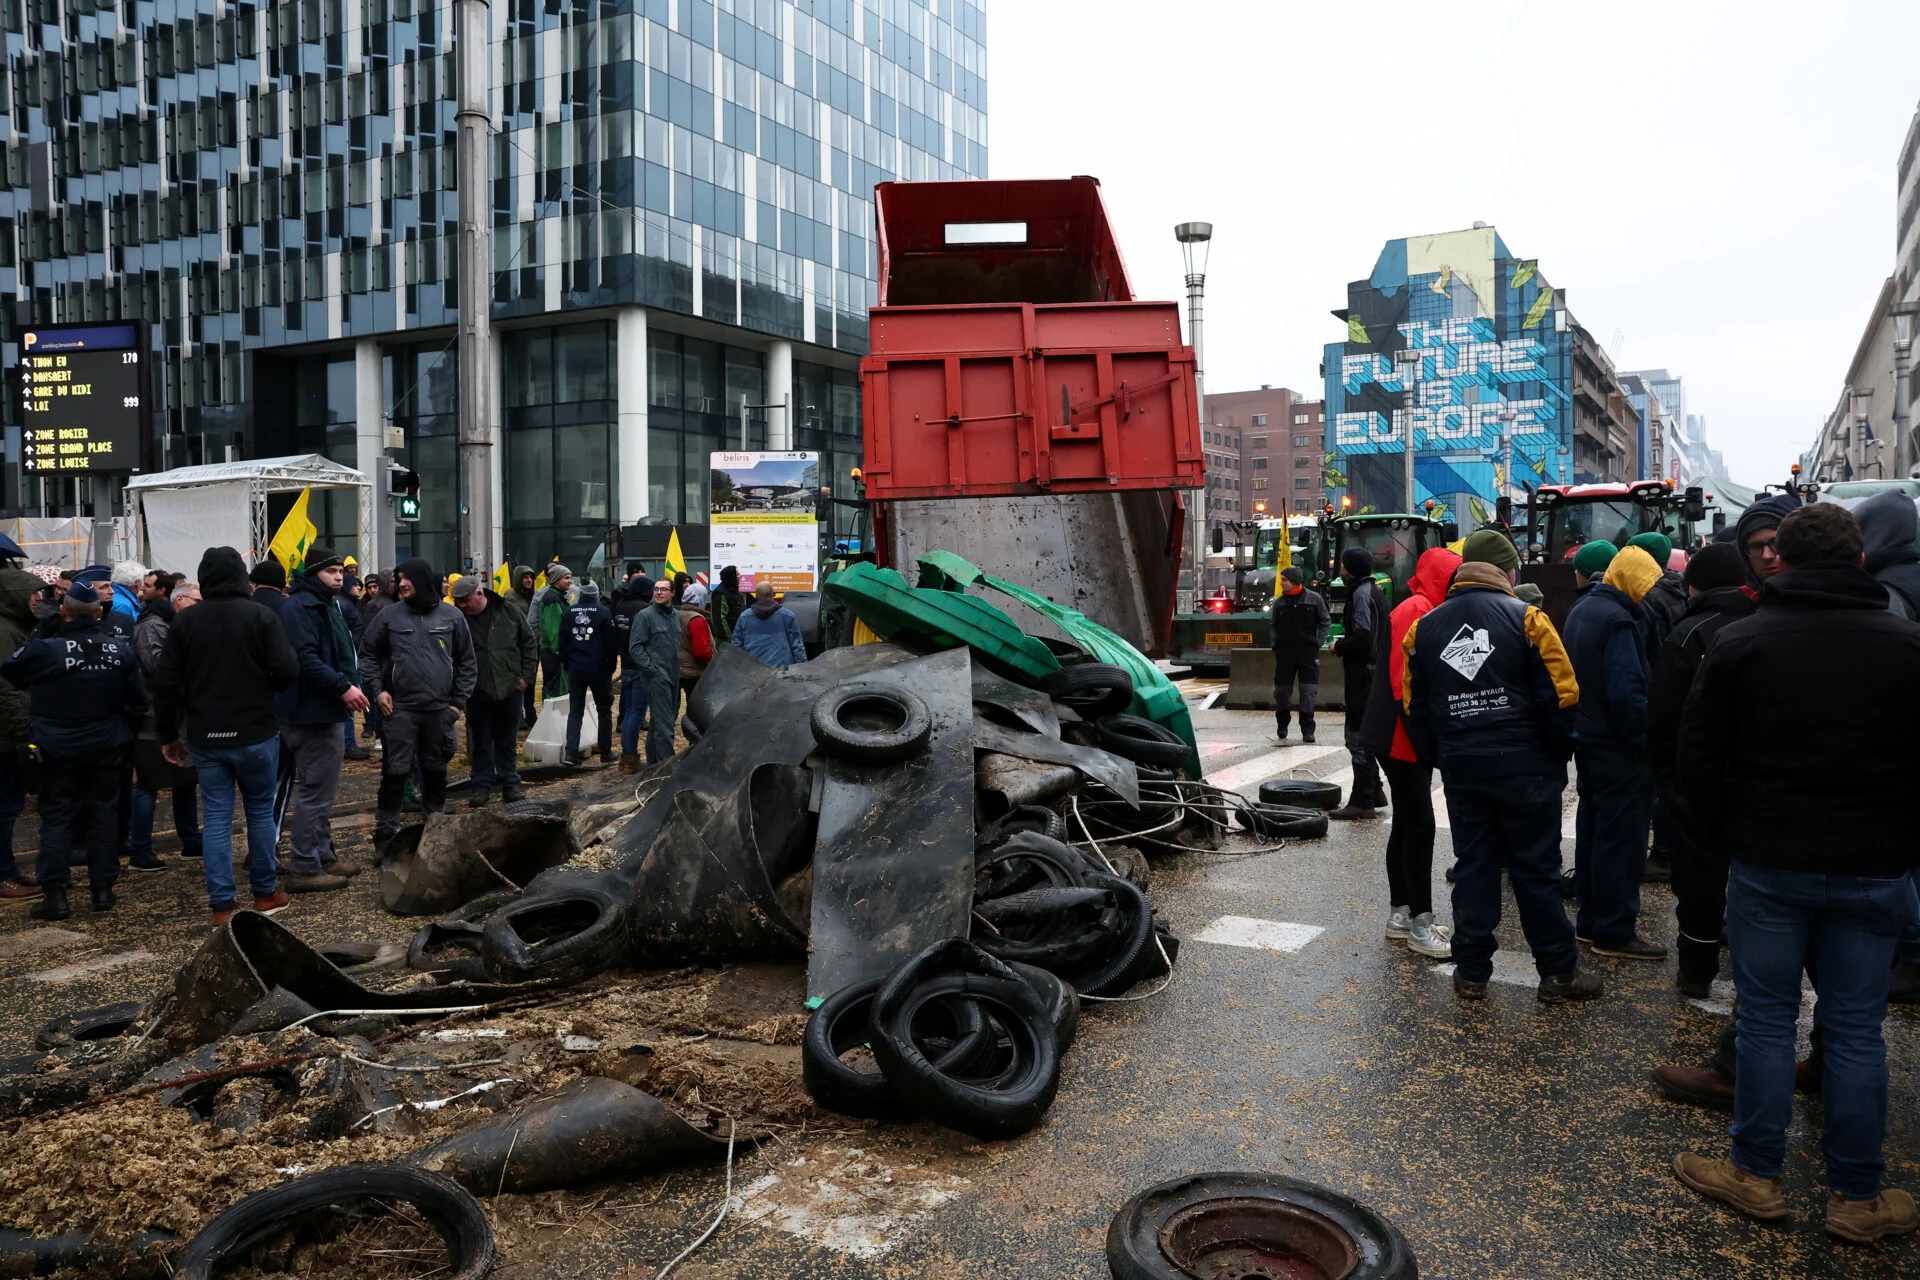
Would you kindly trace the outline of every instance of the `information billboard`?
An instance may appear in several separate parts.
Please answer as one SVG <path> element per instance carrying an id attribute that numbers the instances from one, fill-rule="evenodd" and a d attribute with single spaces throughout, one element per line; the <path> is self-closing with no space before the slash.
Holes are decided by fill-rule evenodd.
<path id="1" fill-rule="evenodd" d="M 710 454 L 710 577 L 717 582 L 720 570 L 730 565 L 738 568 L 742 590 L 750 592 L 761 579 L 771 581 L 777 592 L 818 590 L 819 570 L 817 508 L 820 486 L 820 456 L 816 451 L 793 452 L 717 452 Z"/>
<path id="2" fill-rule="evenodd" d="M 150 418 L 144 325 L 138 322 L 35 326 L 21 331 L 15 376 L 22 429 L 22 464 L 26 474 L 133 473 L 143 470 Z"/>

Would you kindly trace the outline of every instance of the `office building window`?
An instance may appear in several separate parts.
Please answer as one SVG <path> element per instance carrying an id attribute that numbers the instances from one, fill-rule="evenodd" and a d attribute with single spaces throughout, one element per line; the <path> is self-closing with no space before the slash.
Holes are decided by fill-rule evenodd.
<path id="1" fill-rule="evenodd" d="M 1310 414 L 1303 412 L 1294 414 L 1293 421 L 1295 425 L 1302 425 L 1307 424 L 1310 420 Z"/>
<path id="2" fill-rule="evenodd" d="M 1252 425 L 1255 427 L 1265 427 L 1268 423 L 1268 416 L 1265 414 L 1256 414 L 1252 416 Z"/>
<path id="3" fill-rule="evenodd" d="M 1264 457 L 1260 457 L 1253 460 L 1253 466 L 1255 470 L 1266 470 L 1268 465 L 1268 459 Z"/>
<path id="4" fill-rule="evenodd" d="M 1300 490 L 1309 488 L 1311 483 L 1310 478 L 1306 477 L 1296 477 L 1294 483 L 1295 490 Z"/>
<path id="5" fill-rule="evenodd" d="M 1267 446 L 1267 438 L 1263 436 L 1251 437 L 1251 447 L 1255 449 L 1260 449 L 1264 450 Z"/>
<path id="6" fill-rule="evenodd" d="M 1303 469 L 1308 466 L 1312 460 L 1309 456 L 1298 456 L 1293 459 L 1293 464 L 1296 469 Z"/>
<path id="7" fill-rule="evenodd" d="M 1292 439 L 1292 444 L 1294 448 L 1307 448 L 1311 446 L 1311 437 L 1304 435 L 1295 435 Z"/>
<path id="8" fill-rule="evenodd" d="M 1268 488 L 1269 482 L 1266 477 L 1256 478 L 1253 482 L 1253 487 L 1256 491 L 1260 490 L 1264 490 Z"/>

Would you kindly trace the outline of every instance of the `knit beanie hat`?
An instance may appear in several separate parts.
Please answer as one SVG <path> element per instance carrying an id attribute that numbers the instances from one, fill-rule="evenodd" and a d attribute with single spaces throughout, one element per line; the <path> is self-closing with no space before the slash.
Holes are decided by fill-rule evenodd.
<path id="1" fill-rule="evenodd" d="M 1732 544 L 1716 542 L 1695 552 L 1689 560 L 1684 576 L 1685 586 L 1703 591 L 1740 586 L 1745 580 L 1745 568 L 1744 557 Z"/>
<path id="2" fill-rule="evenodd" d="M 1611 541 L 1600 539 L 1585 543 L 1576 553 L 1573 559 L 1573 567 L 1578 574 L 1591 580 L 1601 579 L 1619 550 Z"/>
<path id="3" fill-rule="evenodd" d="M 1629 539 L 1627 545 L 1638 547 L 1646 551 L 1658 566 L 1665 567 L 1670 559 L 1672 548 L 1672 541 L 1665 535 L 1652 530 L 1635 535 Z"/>
<path id="4" fill-rule="evenodd" d="M 1514 570 L 1519 564 L 1519 553 L 1512 540 L 1492 528 L 1483 528 L 1468 536 L 1461 549 L 1462 562 L 1485 562 L 1504 572 Z"/>
<path id="5" fill-rule="evenodd" d="M 1341 556 L 1341 564 L 1347 576 L 1354 578 L 1366 577 L 1373 572 L 1375 561 L 1373 554 L 1366 547 L 1354 546 L 1346 549 Z"/>

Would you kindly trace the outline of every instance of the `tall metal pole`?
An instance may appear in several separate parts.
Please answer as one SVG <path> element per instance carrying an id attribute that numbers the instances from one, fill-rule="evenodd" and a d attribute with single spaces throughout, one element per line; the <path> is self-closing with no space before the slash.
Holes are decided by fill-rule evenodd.
<path id="1" fill-rule="evenodd" d="M 1899 460 L 1899 450 L 1904 447 L 1908 452 L 1908 472 L 1920 472 L 1920 440 L 1914 436 L 1911 407 L 1911 376 L 1916 304 L 1908 303 L 1895 308 L 1893 316 L 1895 327 L 1895 427 L 1896 467 Z"/>
<path id="2" fill-rule="evenodd" d="M 1202 222 L 1188 222 L 1175 226 L 1176 239 L 1182 245 L 1186 268 L 1190 339 L 1195 355 L 1195 367 L 1197 410 L 1204 431 L 1207 426 L 1204 385 L 1204 295 L 1206 262 L 1213 224 Z M 1193 596 L 1196 600 L 1203 594 L 1207 531 L 1206 490 L 1204 486 L 1193 491 L 1190 500 L 1192 572 L 1191 576 Z"/>
<path id="3" fill-rule="evenodd" d="M 460 505 L 458 554 L 466 571 L 486 573 L 493 566 L 493 437 L 489 399 L 491 259 L 491 229 L 488 215 L 490 20 L 487 0 L 456 0 L 456 122 L 458 130 L 457 177 L 459 226 L 458 437 Z"/>

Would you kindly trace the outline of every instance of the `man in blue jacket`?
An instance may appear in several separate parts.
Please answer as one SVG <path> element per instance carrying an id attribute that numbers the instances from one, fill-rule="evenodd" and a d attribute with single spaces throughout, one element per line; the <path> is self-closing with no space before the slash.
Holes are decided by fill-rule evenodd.
<path id="1" fill-rule="evenodd" d="M 1503 869 L 1507 874 L 1540 980 L 1537 996 L 1547 1004 L 1592 999 L 1604 990 L 1599 977 L 1579 970 L 1577 945 L 1558 891 L 1561 798 L 1573 744 L 1573 711 L 1581 696 L 1560 638 L 1543 611 L 1517 599 L 1511 591 L 1519 556 L 1512 542 L 1491 528 L 1471 534 L 1446 600 L 1412 625 L 1401 643 L 1407 659 L 1402 688 L 1409 737 L 1420 758 L 1435 761 L 1442 775 L 1458 865 L 1454 892 L 1454 991 L 1461 1000 L 1485 1000 L 1501 911 Z"/>
<path id="2" fill-rule="evenodd" d="M 561 622 L 558 637 L 558 655 L 566 673 L 570 699 L 565 747 L 566 762 L 577 765 L 585 760 L 579 748 L 587 695 L 594 699 L 597 722 L 597 754 L 604 763 L 612 758 L 612 675 L 619 657 L 614 620 L 610 610 L 601 602 L 599 586 L 590 580 L 581 583 L 576 603 L 569 607 Z"/>
<path id="3" fill-rule="evenodd" d="M 279 882 L 288 893 L 342 890 L 357 867 L 336 858 L 332 847 L 330 816 L 340 779 L 345 748 L 344 725 L 369 704 L 359 685 L 359 662 L 350 626 L 339 599 L 345 576 L 343 558 L 319 543 L 308 550 L 304 572 L 296 574 L 279 616 L 300 667 L 295 683 L 276 698 L 282 745 L 292 755 L 296 781 L 291 831 L 291 873 Z"/>
<path id="4" fill-rule="evenodd" d="M 772 583 L 762 581 L 756 586 L 752 606 L 734 622 L 732 641 L 770 666 L 781 668 L 808 661 L 802 634 L 795 615 L 776 600 Z"/>
<path id="5" fill-rule="evenodd" d="M 61 602 L 59 634 L 29 640 L 0 666 L 0 676 L 16 687 L 30 689 L 31 728 L 42 761 L 41 826 L 37 874 L 44 898 L 29 910 L 37 920 L 61 920 L 71 916 L 69 853 L 77 842 L 87 853 L 92 910 L 108 911 L 117 901 L 112 888 L 119 872 L 115 810 L 101 798 L 112 795 L 127 774 L 133 737 L 149 706 L 145 684 L 131 641 L 110 633 L 101 622 L 103 603 L 91 583 L 76 583 Z"/>
<path id="6" fill-rule="evenodd" d="M 1576 825 L 1575 882 L 1580 908 L 1575 934 L 1597 954 L 1626 959 L 1664 960 L 1668 949 L 1638 937 L 1637 922 L 1651 816 L 1651 780 L 1646 733 L 1646 709 L 1650 677 L 1642 605 L 1663 572 L 1646 550 L 1629 544 L 1614 556 L 1602 581 L 1587 588 L 1566 620 L 1564 640 L 1581 693 L 1576 717 L 1579 808 Z"/>

